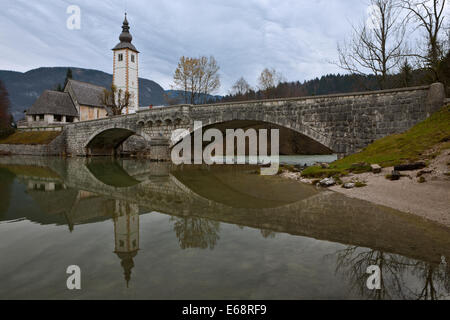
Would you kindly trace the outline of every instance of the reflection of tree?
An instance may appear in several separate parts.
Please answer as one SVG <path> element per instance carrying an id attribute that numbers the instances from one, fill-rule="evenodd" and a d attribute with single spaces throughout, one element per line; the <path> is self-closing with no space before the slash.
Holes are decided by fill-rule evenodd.
<path id="1" fill-rule="evenodd" d="M 345 249 L 336 252 L 337 259 L 336 272 L 341 274 L 350 281 L 352 290 L 357 290 L 360 295 L 372 299 L 441 299 L 449 295 L 450 291 L 450 268 L 445 264 L 439 265 L 427 262 L 419 261 L 396 255 L 370 249 L 364 249 L 354 246 L 350 246 Z M 381 286 L 381 290 L 369 290 L 366 284 L 369 274 L 365 273 L 370 265 L 376 265 L 380 267 Z"/>
<path id="2" fill-rule="evenodd" d="M 275 238 L 276 233 L 270 230 L 266 229 L 260 229 L 260 231 L 261 235 L 265 238 Z"/>
<path id="3" fill-rule="evenodd" d="M 0 184 L 0 221 L 4 213 L 5 214 L 9 207 L 10 203 L 12 186 L 14 179 L 15 175 L 8 170 L 6 169 L 0 168 L 0 180 L 2 181 Z"/>
<path id="4" fill-rule="evenodd" d="M 419 291 L 415 292 L 411 292 L 413 297 L 418 300 L 437 300 L 442 299 L 449 296 L 450 292 L 450 267 L 446 263 L 442 263 L 438 265 L 425 262 L 418 262 L 415 267 L 412 273 L 422 280 L 422 285 Z"/>
<path id="5" fill-rule="evenodd" d="M 213 249 L 215 246 L 219 237 L 220 222 L 219 222 L 196 217 L 172 217 L 170 221 L 174 221 L 174 230 L 182 249 L 193 248 L 200 248 L 204 249 L 208 248 Z"/>
<path id="6" fill-rule="evenodd" d="M 337 252 L 337 261 L 336 272 L 340 272 L 351 281 L 351 289 L 356 290 L 363 296 L 373 299 L 390 299 L 395 296 L 402 297 L 402 291 L 403 283 L 400 276 L 404 267 L 405 261 L 401 261 L 397 256 L 374 250 L 369 249 L 363 250 L 358 247 L 351 246 Z M 368 290 L 366 284 L 367 279 L 369 275 L 365 272 L 370 265 L 376 265 L 380 267 L 381 285 L 381 290 Z"/>

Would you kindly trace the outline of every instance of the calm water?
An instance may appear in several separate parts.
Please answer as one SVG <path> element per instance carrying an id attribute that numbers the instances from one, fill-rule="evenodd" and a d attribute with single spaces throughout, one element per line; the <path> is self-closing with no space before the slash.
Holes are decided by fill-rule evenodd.
<path id="1" fill-rule="evenodd" d="M 327 299 L 443 299 L 450 296 L 450 230 L 410 215 L 276 177 L 263 177 L 255 174 L 255 168 L 245 166 L 197 167 L 188 166 L 180 167 L 134 160 L 37 158 L 33 157 L 1 157 L 0 162 L 0 298 L 81 299 Z M 81 290 L 68 291 L 66 267 L 77 264 L 82 270 Z M 368 291 L 366 268 L 376 264 L 381 268 L 382 288 L 378 291 Z"/>

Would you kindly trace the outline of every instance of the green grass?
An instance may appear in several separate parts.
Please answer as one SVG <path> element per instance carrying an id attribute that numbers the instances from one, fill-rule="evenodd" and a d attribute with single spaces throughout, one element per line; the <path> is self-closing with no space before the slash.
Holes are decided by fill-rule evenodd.
<path id="1" fill-rule="evenodd" d="M 450 148 L 450 104 L 443 108 L 424 121 L 416 125 L 409 130 L 401 134 L 396 134 L 385 137 L 376 141 L 360 152 L 336 161 L 331 164 L 329 169 L 323 169 L 319 167 L 310 167 L 303 171 L 302 176 L 316 178 L 337 175 L 342 175 L 348 172 L 360 172 L 370 171 L 370 164 L 378 164 L 383 167 L 393 166 L 408 162 L 420 160 L 425 158 L 424 153 L 432 148 L 437 144 L 442 143 L 439 149 L 435 150 L 434 154 L 428 156 L 428 158 L 433 158 L 443 149 Z M 368 165 L 359 167 L 355 171 L 352 165 L 356 163 L 364 163 Z"/>
<path id="2" fill-rule="evenodd" d="M 367 184 L 363 182 L 358 181 L 358 182 L 355 183 L 355 187 L 358 188 L 362 188 L 367 186 Z"/>
<path id="3" fill-rule="evenodd" d="M 20 144 L 41 145 L 48 144 L 56 138 L 62 132 L 58 131 L 33 131 L 29 132 L 17 131 L 9 136 L 0 140 L 0 144 Z"/>
<path id="4" fill-rule="evenodd" d="M 348 174 L 348 171 L 343 170 L 339 169 L 325 169 L 320 167 L 314 166 L 313 167 L 309 167 L 305 169 L 302 173 L 303 178 L 304 177 L 311 178 L 322 178 L 327 177 L 342 176 Z"/>

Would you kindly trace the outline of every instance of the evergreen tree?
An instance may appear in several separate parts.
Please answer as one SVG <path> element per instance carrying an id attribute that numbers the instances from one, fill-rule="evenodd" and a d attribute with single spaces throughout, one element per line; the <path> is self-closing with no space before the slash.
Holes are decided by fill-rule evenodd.
<path id="1" fill-rule="evenodd" d="M 443 83 L 446 89 L 447 97 L 450 97 L 450 51 L 448 51 L 444 58 L 439 62 L 438 67 L 438 72 L 440 81 Z"/>
<path id="2" fill-rule="evenodd" d="M 411 86 L 413 80 L 412 73 L 413 70 L 407 59 L 406 59 L 401 67 L 400 71 L 401 85 L 405 87 L 407 87 Z"/>
<path id="3" fill-rule="evenodd" d="M 14 131 L 11 125 L 12 124 L 11 120 L 10 107 L 10 101 L 8 92 L 2 81 L 0 81 L 0 137 L 4 137 L 10 134 Z"/>
<path id="4" fill-rule="evenodd" d="M 72 72 L 71 68 L 68 68 L 66 74 L 66 76 L 63 88 L 61 88 L 63 89 L 58 91 L 63 91 L 65 87 L 66 86 L 69 79 L 72 79 Z"/>
<path id="5" fill-rule="evenodd" d="M 72 72 L 71 68 L 68 68 L 66 75 L 66 79 L 72 79 Z"/>

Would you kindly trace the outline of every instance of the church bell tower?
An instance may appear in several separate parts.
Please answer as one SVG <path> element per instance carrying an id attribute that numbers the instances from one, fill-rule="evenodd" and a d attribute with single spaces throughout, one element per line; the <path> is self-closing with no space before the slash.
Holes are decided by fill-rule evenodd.
<path id="1" fill-rule="evenodd" d="M 123 110 L 124 114 L 134 113 L 138 111 L 139 105 L 138 67 L 138 56 L 139 52 L 132 43 L 132 37 L 129 31 L 130 29 L 126 13 L 125 16 L 122 27 L 122 32 L 119 37 L 120 42 L 113 48 L 113 83 L 117 89 L 117 93 L 121 88 L 123 98 L 127 90 L 130 94 L 129 107 Z"/>

